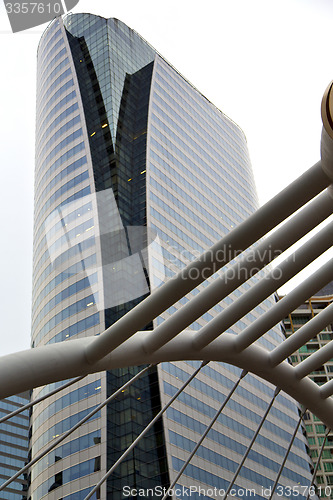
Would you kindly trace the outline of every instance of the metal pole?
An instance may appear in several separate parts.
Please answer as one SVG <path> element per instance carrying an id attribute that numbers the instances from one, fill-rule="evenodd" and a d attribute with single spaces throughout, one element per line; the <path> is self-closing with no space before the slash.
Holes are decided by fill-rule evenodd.
<path id="1" fill-rule="evenodd" d="M 84 500 L 89 500 L 93 495 L 107 479 L 113 472 L 119 464 L 123 461 L 136 445 L 144 436 L 167 409 L 183 391 L 195 377 L 199 372 L 209 361 L 203 361 L 199 367 L 187 380 L 169 401 L 151 421 L 120 457 L 101 479 L 98 483 L 89 493 Z"/>
<path id="2" fill-rule="evenodd" d="M 326 226 L 311 239 L 274 269 L 266 276 L 253 286 L 238 299 L 194 335 L 193 346 L 199 350 L 211 342 L 259 304 L 277 289 L 288 281 L 296 274 L 329 248 L 331 247 L 333 240 L 333 221 Z"/>
<path id="3" fill-rule="evenodd" d="M 54 390 L 43 396 L 21 407 L 2 418 L 0 420 L 0 424 L 1 424 L 20 413 L 41 402 L 55 394 L 56 394 L 64 389 L 85 378 L 85 376 L 80 376 L 82 377 L 78 377 L 71 381 Z"/>
<path id="4" fill-rule="evenodd" d="M 179 479 L 194 456 L 214 424 L 228 402 L 237 388 L 240 382 L 244 377 L 247 373 L 244 369 L 239 378 L 220 407 L 217 411 L 214 417 L 202 435 L 186 461 L 180 470 L 166 493 L 161 500 L 166 500 L 168 496 L 169 491 L 173 488 Z"/>
<path id="5" fill-rule="evenodd" d="M 277 365 L 287 358 L 326 327 L 333 321 L 333 304 L 331 304 L 314 317 L 285 340 L 270 353 L 270 360 L 272 367 Z M 333 275 L 333 261 L 331 261 L 330 265 Z M 308 297 L 313 295 L 308 295 Z"/>
<path id="6" fill-rule="evenodd" d="M 315 466 L 311 482 L 309 487 L 308 494 L 306 500 L 309 500 L 311 489 L 313 486 L 316 476 L 319 465 L 322 455 L 326 441 L 327 437 L 330 432 L 331 429 L 327 429 L 325 435 L 318 457 L 318 459 Z"/>
<path id="7" fill-rule="evenodd" d="M 332 182 L 323 171 L 320 161 L 281 192 L 223 238 L 200 257 L 185 268 L 176 276 L 150 295 L 109 328 L 101 335 L 95 338 L 94 342 L 86 346 L 86 360 L 92 364 L 101 359 L 125 341 L 181 298 L 192 290 L 232 259 L 241 251 L 247 248 L 313 198 Z M 221 251 L 225 258 L 221 258 Z"/>
<path id="8" fill-rule="evenodd" d="M 320 395 L 322 399 L 326 399 L 333 395 L 333 379 L 332 379 L 327 382 L 323 384 L 320 388 Z"/>
<path id="9" fill-rule="evenodd" d="M 300 416 L 293 434 L 288 447 L 285 454 L 284 458 L 282 462 L 279 470 L 274 484 L 271 491 L 270 496 L 268 500 L 272 500 L 273 496 L 275 490 L 286 462 L 290 451 L 296 437 L 298 430 L 303 418 L 306 411 L 306 409 L 304 409 Z"/>
<path id="10" fill-rule="evenodd" d="M 271 408 L 276 398 L 280 391 L 280 389 L 276 388 L 273 396 L 261 420 L 257 429 L 254 434 L 248 447 L 229 485 L 225 493 L 224 499 L 226 500 L 235 482 L 244 463 L 257 437 L 262 427 Z"/>
<path id="11" fill-rule="evenodd" d="M 82 425 L 87 421 L 101 409 L 105 406 L 126 388 L 130 385 L 152 367 L 154 365 L 150 365 L 142 370 L 108 398 L 104 402 L 99 405 L 85 417 L 78 422 L 78 423 L 57 439 L 48 447 L 41 453 L 29 462 L 26 466 L 21 469 L 13 476 L 0 486 L 0 491 L 2 491 L 13 481 L 28 470 L 32 466 L 42 458 L 70 435 L 78 428 Z"/>
<path id="12" fill-rule="evenodd" d="M 240 352 L 245 349 L 258 339 L 293 311 L 301 304 L 333 279 L 333 259 L 316 271 L 296 287 L 277 303 L 272 306 L 266 313 L 261 316 L 238 335 L 235 343 L 237 352 Z M 284 349 L 285 341 L 278 346 L 277 350 Z M 272 361 L 277 353 L 273 355 L 275 348 L 272 352 Z M 291 336 L 290 342 L 293 340 Z"/>
<path id="13" fill-rule="evenodd" d="M 147 353 L 152 353 L 177 335 L 218 302 L 222 300 L 242 284 L 259 271 L 326 218 L 332 213 L 333 201 L 327 190 L 308 205 L 280 228 L 261 242 L 250 252 L 245 255 L 242 259 L 227 270 L 189 302 L 182 307 L 154 330 L 147 333 L 144 347 Z"/>
<path id="14" fill-rule="evenodd" d="M 299 379 L 303 378 L 331 359 L 333 356 L 333 342 L 329 342 L 314 353 L 309 356 L 304 360 L 299 363 L 295 368 L 295 373 L 297 378 Z"/>

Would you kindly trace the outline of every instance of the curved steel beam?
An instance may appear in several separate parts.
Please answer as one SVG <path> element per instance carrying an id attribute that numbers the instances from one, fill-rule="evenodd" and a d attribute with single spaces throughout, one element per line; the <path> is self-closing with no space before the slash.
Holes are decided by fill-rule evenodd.
<path id="1" fill-rule="evenodd" d="M 297 377 L 296 369 L 285 361 L 272 368 L 270 360 L 270 353 L 266 350 L 257 345 L 252 345 L 241 352 L 237 352 L 235 342 L 237 337 L 226 333 L 199 351 L 193 347 L 193 331 L 186 330 L 167 344 L 151 354 L 147 354 L 144 348 L 144 342 L 147 332 L 138 332 L 127 341 L 101 360 L 93 364 L 89 364 L 86 360 L 85 355 L 86 348 L 93 342 L 95 338 L 86 338 L 67 341 L 13 354 L 0 358 L 0 399 L 25 390 L 68 378 L 126 366 L 140 365 L 144 363 L 154 364 L 162 362 L 188 360 L 209 360 L 229 363 L 261 377 L 287 393 L 301 404 L 306 407 L 325 423 L 327 427 L 333 428 L 333 400 L 329 397 L 323 398 L 320 387 L 307 377 L 301 379 Z"/>

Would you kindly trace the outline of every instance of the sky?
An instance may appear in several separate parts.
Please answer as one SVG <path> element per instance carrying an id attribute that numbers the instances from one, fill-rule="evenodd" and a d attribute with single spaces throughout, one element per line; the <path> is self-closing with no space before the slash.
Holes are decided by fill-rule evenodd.
<path id="1" fill-rule="evenodd" d="M 166 2 L 151 0 L 80 0 L 72 12 L 89 12 L 107 17 L 116 17 L 138 32 L 211 101 L 242 128 L 246 135 L 261 205 L 319 160 L 321 126 L 320 105 L 323 92 L 333 77 L 333 57 L 330 51 L 333 16 L 333 0 L 205 0 L 170 0 Z M 36 52 L 39 39 L 47 24 L 13 35 L 3 4 L 0 0 L 0 55 L 1 59 L 0 98 L 0 203 L 2 225 L 0 252 L 2 266 L 0 300 L 1 325 L 0 330 L 0 356 L 28 348 L 30 344 L 30 325 L 32 258 L 34 153 Z"/>

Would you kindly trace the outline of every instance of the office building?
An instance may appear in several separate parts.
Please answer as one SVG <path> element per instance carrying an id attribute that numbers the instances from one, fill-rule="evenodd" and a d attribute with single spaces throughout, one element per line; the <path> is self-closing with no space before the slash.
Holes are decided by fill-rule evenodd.
<path id="1" fill-rule="evenodd" d="M 333 281 L 300 306 L 283 321 L 285 332 L 288 337 L 294 333 L 300 328 L 333 302 Z M 333 460 L 333 432 L 330 432 L 326 439 L 316 475 L 316 480 L 317 484 L 320 488 L 321 496 L 325 498 L 333 498 Z M 305 413 L 305 427 L 310 449 L 310 454 L 316 466 L 323 442 L 325 438 L 326 428 L 320 420 L 310 412 Z M 292 363 L 296 365 L 312 353 L 316 352 L 332 340 L 332 331 L 333 325 L 329 324 L 327 327 L 314 337 L 291 356 Z M 310 374 L 310 378 L 320 386 L 333 378 L 333 360 L 331 360 Z"/>
<path id="2" fill-rule="evenodd" d="M 3 483 L 25 466 L 28 461 L 29 433 L 29 410 L 24 410 L 23 412 L 11 418 L 0 425 L 0 475 L 1 483 Z M 28 482 L 27 474 L 23 474 L 10 484 L 0 494 L 0 500 L 27 500 Z M 30 394 L 27 392 L 0 400 L 0 419 L 6 418 L 6 416 L 26 405 L 30 399 Z"/>
<path id="3" fill-rule="evenodd" d="M 196 256 L 256 210 L 258 203 L 244 134 L 237 125 L 220 111 L 186 80 L 143 39 L 120 21 L 87 14 L 74 14 L 54 21 L 43 34 L 38 51 L 35 217 L 34 239 L 33 346 L 99 334 Z M 82 499 L 196 367 L 198 362 L 185 361 L 178 363 L 165 363 L 154 368 L 62 445 L 31 469 L 31 500 Z M 101 488 L 100 499 L 123 499 L 123 487 L 151 488 L 168 486 L 239 374 L 238 368 L 211 362 L 207 366 Z M 226 488 L 273 393 L 268 384 L 249 374 L 178 483 L 186 492 L 191 485 L 206 488 L 206 498 L 214 498 L 208 487 Z M 90 376 L 34 410 L 32 420 L 32 456 L 77 421 L 139 369 L 129 368 Z M 261 488 L 272 485 L 298 418 L 298 408 L 288 396 L 280 395 L 236 483 L 236 488 L 255 488 L 258 498 L 262 498 Z M 305 437 L 299 432 L 281 479 L 282 485 L 309 484 L 310 474 Z M 190 326 L 198 330 L 252 284 L 247 283 Z M 263 304 L 236 325 L 231 331 L 236 334 L 272 304 L 267 299 Z M 195 290 L 145 328 L 153 329 L 200 291 Z M 275 328 L 260 341 L 268 350 L 281 342 L 283 333 Z M 34 391 L 36 396 L 47 391 L 48 387 Z"/>

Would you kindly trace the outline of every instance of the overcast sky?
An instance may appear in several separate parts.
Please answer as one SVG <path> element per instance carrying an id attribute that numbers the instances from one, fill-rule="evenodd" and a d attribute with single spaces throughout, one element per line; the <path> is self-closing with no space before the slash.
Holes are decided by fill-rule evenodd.
<path id="1" fill-rule="evenodd" d="M 164 3 L 153 0 L 81 0 L 73 12 L 89 12 L 108 17 L 119 18 L 142 35 L 149 42 L 212 102 L 243 128 L 247 137 L 250 154 L 261 203 L 265 202 L 318 160 L 321 130 L 320 105 L 322 94 L 333 77 L 332 36 L 333 0 L 209 0 L 205 2 L 193 0 L 170 0 Z M 0 302 L 1 306 L 0 355 L 29 347 L 31 294 L 35 95 L 36 50 L 39 39 L 46 25 L 13 35 L 3 5 L 0 3 L 1 110 L 0 129 L 1 146 L 0 151 L 1 178 L 0 189 L 2 231 L 0 251 L 2 264 Z"/>

